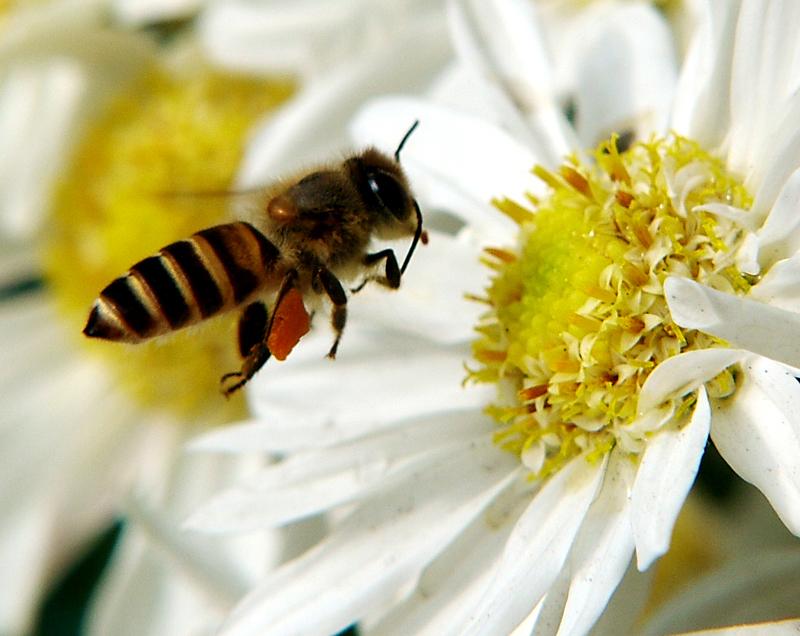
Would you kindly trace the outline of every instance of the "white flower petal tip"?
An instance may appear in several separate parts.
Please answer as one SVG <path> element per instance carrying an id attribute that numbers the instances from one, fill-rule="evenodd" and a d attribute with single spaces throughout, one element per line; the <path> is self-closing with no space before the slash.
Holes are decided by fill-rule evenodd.
<path id="1" fill-rule="evenodd" d="M 793 256 L 800 247 L 800 216 L 796 213 L 800 204 L 800 169 L 797 169 L 789 178 L 783 186 L 774 204 L 771 208 L 758 234 L 760 247 L 760 262 L 764 265 L 768 265 L 778 260 Z"/>
<path id="2" fill-rule="evenodd" d="M 766 359 L 755 357 L 744 365 L 744 379 L 731 399 L 718 401 L 714 406 L 714 422 L 711 432 L 711 438 L 722 456 L 739 475 L 762 491 L 789 530 L 800 537 L 800 385 L 794 375 L 781 365 Z"/>
<path id="3" fill-rule="evenodd" d="M 590 462 L 582 455 L 570 462 L 546 483 L 521 515 L 506 545 L 504 554 L 489 586 L 473 611 L 469 625 L 462 632 L 470 636 L 511 633 L 531 612 L 531 606 L 544 596 L 559 574 L 590 506 L 601 486 L 608 462 L 608 456 L 597 462 Z M 518 594 L 519 590 L 526 590 L 526 594 Z"/>
<path id="4" fill-rule="evenodd" d="M 664 292 L 673 320 L 682 327 L 697 329 L 727 341 L 732 345 L 787 364 L 794 367 L 800 367 L 800 314 L 788 311 L 753 300 L 718 291 L 682 277 L 670 277 L 665 281 Z"/>
<path id="5" fill-rule="evenodd" d="M 747 357 L 748 353 L 740 350 L 720 348 L 690 351 L 669 358 L 656 367 L 647 378 L 640 392 L 638 402 L 638 414 L 640 418 L 645 418 L 651 410 L 655 410 L 666 401 L 690 393 L 703 383 L 711 379 L 728 367 Z M 655 419 L 662 421 L 660 417 Z"/>
<path id="6" fill-rule="evenodd" d="M 676 430 L 664 430 L 656 432 L 648 441 L 640 462 L 631 494 L 631 519 L 636 547 L 638 569 L 643 571 L 668 550 L 673 527 L 685 499 L 696 476 L 710 430 L 711 412 L 705 389 L 701 387 L 698 392 L 696 405 L 688 423 Z"/>

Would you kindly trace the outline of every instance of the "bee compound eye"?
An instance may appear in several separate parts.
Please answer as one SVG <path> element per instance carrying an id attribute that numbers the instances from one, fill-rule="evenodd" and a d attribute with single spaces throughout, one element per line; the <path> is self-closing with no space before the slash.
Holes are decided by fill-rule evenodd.
<path id="1" fill-rule="evenodd" d="M 409 195 L 403 185 L 392 175 L 382 172 L 373 172 L 367 175 L 368 183 L 373 193 L 376 197 L 381 206 L 387 209 L 398 219 L 404 219 L 408 214 L 410 208 Z"/>

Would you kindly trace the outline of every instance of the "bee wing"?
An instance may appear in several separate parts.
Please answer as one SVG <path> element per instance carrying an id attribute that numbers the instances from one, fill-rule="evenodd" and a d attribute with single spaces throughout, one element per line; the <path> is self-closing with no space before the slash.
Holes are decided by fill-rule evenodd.
<path id="1" fill-rule="evenodd" d="M 258 187 L 239 190 L 178 190 L 153 192 L 151 196 L 163 200 L 178 209 L 196 210 L 198 206 L 213 206 L 218 209 L 226 209 L 230 218 L 252 220 L 263 210 L 270 196 L 271 188 L 267 187 Z"/>

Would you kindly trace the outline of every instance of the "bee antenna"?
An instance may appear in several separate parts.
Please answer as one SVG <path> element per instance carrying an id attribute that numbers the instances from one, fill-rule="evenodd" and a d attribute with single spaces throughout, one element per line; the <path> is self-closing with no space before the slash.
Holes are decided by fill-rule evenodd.
<path id="1" fill-rule="evenodd" d="M 417 225 L 411 245 L 406 255 L 400 270 L 401 276 L 403 275 L 409 263 L 413 253 L 419 241 L 423 231 L 422 225 L 423 221 L 421 211 L 417 202 L 413 200 L 416 212 L 417 221 Z M 406 136 L 406 139 L 410 133 L 418 123 L 416 121 L 414 125 Z"/>
<path id="2" fill-rule="evenodd" d="M 415 130 L 419 124 L 419 120 L 415 120 L 409 129 L 405 134 L 401 140 L 394 154 L 394 157 L 397 163 L 400 163 L 400 153 L 405 144 L 411 135 Z M 421 228 L 421 222 L 420 225 Z"/>

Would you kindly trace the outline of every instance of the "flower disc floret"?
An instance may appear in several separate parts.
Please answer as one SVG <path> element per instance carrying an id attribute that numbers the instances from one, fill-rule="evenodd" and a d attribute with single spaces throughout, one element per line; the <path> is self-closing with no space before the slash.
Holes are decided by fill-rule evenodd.
<path id="1" fill-rule="evenodd" d="M 541 200 L 530 197 L 531 208 L 505 199 L 494 203 L 520 225 L 517 247 L 485 249 L 484 263 L 495 272 L 484 299 L 490 307 L 477 329 L 481 337 L 472 346 L 479 366 L 469 371 L 472 380 L 499 384 L 498 402 L 488 409 L 501 425 L 495 439 L 503 448 L 518 454 L 537 478 L 548 475 L 573 457 L 587 451 L 601 455 L 620 442 L 630 452 L 639 452 L 644 436 L 633 429 L 639 392 L 650 372 L 666 359 L 686 351 L 725 346 L 723 341 L 696 330 L 682 330 L 672 321 L 662 287 L 668 276 L 684 276 L 725 292 L 744 294 L 755 281 L 735 268 L 735 254 L 746 233 L 734 221 L 702 209 L 713 202 L 747 210 L 752 200 L 737 178 L 727 173 L 722 163 L 689 140 L 675 135 L 635 144 L 619 153 L 615 138 L 601 144 L 586 165 L 573 155 L 555 173 L 537 165 L 533 172 L 547 184 L 550 196 Z M 735 368 L 729 368 L 710 383 L 710 390 L 720 397 L 735 390 Z M 689 408 L 692 397 L 682 397 L 665 406 L 667 417 L 680 417 Z"/>

